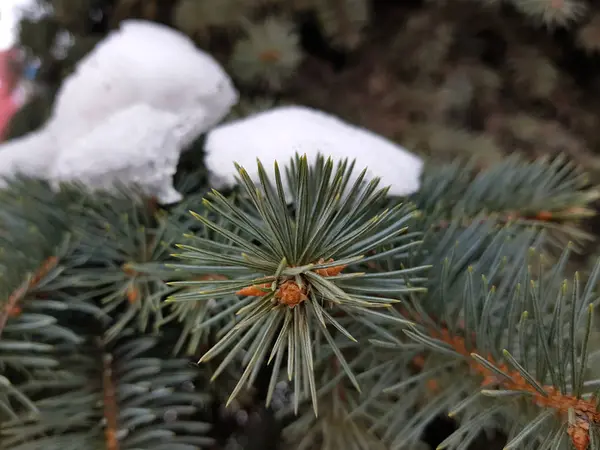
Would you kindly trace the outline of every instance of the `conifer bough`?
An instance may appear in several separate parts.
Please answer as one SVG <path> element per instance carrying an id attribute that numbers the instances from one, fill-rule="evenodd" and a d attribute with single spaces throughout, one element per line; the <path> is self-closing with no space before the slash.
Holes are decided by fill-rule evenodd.
<path id="1" fill-rule="evenodd" d="M 426 182 L 412 199 L 420 209 L 416 219 L 411 205 L 400 205 L 375 183 L 353 185 L 349 164 L 295 158 L 286 173 L 293 192 L 291 204 L 281 197 L 281 174 L 269 183 L 261 166 L 262 182 L 254 186 L 240 167 L 240 191 L 227 198 L 214 191 L 201 206 L 195 194 L 168 211 L 146 200 L 135 204 L 134 197 L 92 196 L 75 188 L 55 194 L 42 183 L 14 181 L 0 196 L 2 303 L 6 321 L 0 340 L 0 448 L 14 450 L 85 448 L 205 448 L 216 437 L 207 424 L 215 419 L 204 410 L 207 401 L 221 402 L 221 388 L 236 392 L 253 383 L 257 389 L 239 394 L 236 403 L 245 408 L 246 393 L 262 395 L 257 373 L 270 362 L 273 369 L 266 397 L 283 423 L 291 419 L 282 437 L 298 450 L 414 449 L 435 416 L 451 413 L 459 428 L 439 446 L 448 450 L 466 449 L 481 433 L 493 430 L 506 434 L 508 448 L 599 450 L 600 446 L 600 381 L 594 361 L 599 352 L 591 311 L 598 303 L 599 266 L 569 284 L 563 282 L 572 245 L 560 257 L 554 251 L 564 239 L 582 236 L 577 221 L 588 214 L 591 200 L 598 197 L 579 172 L 555 161 L 511 162 L 471 175 L 456 165 L 427 169 Z M 184 345 L 188 355 L 214 347 L 202 358 L 215 361 L 194 369 L 186 359 L 165 358 L 163 351 L 179 353 Z M 170 264 L 175 241 L 182 244 L 184 261 Z M 214 391 L 202 382 L 210 372 L 220 376 Z M 171 292 L 180 301 L 162 309 L 160 300 Z M 164 279 L 192 281 L 177 283 L 165 290 Z M 293 383 L 277 383 L 286 371 Z M 517 220 L 505 220 L 506 212 L 516 212 Z M 520 220 L 544 215 L 553 220 Z M 132 284 L 140 295 L 129 296 Z M 143 336 L 147 332 L 160 332 L 161 336 Z"/>
<path id="2" fill-rule="evenodd" d="M 357 341 L 338 319 L 343 316 L 359 317 L 363 320 L 407 322 L 391 307 L 406 293 L 420 291 L 417 275 L 425 266 L 365 274 L 362 270 L 364 263 L 407 253 L 420 243 L 417 235 L 409 233 L 407 226 L 416 211 L 410 204 L 397 204 L 387 208 L 387 189 L 378 189 L 378 179 L 364 184 L 365 169 L 354 184 L 348 183 L 354 166 L 346 160 L 336 164 L 319 156 L 315 165 L 310 165 L 306 157 L 295 156 L 286 172 L 293 195 L 292 206 L 285 201 L 281 170 L 275 162 L 275 180 L 269 180 L 262 164 L 258 161 L 260 185 L 256 185 L 241 166 L 236 166 L 246 202 L 240 207 L 214 190 L 203 202 L 207 210 L 237 228 L 246 230 L 244 236 L 232 233 L 206 215 L 191 213 L 209 229 L 229 240 L 225 245 L 198 236 L 192 241 L 196 245 L 179 245 L 183 252 L 177 256 L 190 262 L 175 266 L 178 270 L 199 271 L 227 276 L 221 280 L 177 281 L 171 285 L 194 287 L 192 291 L 173 295 L 170 301 L 202 301 L 225 298 L 235 295 L 245 298 L 236 313 L 238 321 L 199 361 L 207 361 L 218 355 L 225 354 L 213 377 L 217 377 L 234 358 L 244 353 L 245 369 L 231 395 L 230 402 L 245 385 L 251 385 L 265 361 L 273 365 L 267 404 L 270 400 L 285 356 L 287 356 L 287 377 L 294 380 L 295 410 L 303 397 L 309 396 L 317 414 L 317 389 L 314 372 L 314 353 L 322 346 L 329 346 L 356 389 L 360 388 L 345 355 L 334 340 L 337 333 L 352 341 Z"/>

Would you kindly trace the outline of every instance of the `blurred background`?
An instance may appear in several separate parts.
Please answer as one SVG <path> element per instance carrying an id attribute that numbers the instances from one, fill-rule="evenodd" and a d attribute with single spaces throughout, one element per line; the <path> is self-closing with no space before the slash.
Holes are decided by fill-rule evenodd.
<path id="1" fill-rule="evenodd" d="M 0 128 L 6 138 L 19 136 L 39 126 L 45 119 L 57 88 L 76 62 L 124 18 L 137 17 L 168 24 L 190 35 L 200 47 L 216 56 L 229 72 L 242 93 L 242 100 L 233 114 L 240 116 L 288 102 L 302 103 L 332 113 L 384 135 L 422 155 L 443 159 L 476 154 L 486 164 L 496 161 L 507 151 L 533 155 L 564 152 L 596 174 L 600 167 L 595 151 L 600 141 L 600 106 L 596 98 L 600 91 L 600 4 L 581 0 L 51 0 L 2 0 L 0 26 L 0 78 Z"/>

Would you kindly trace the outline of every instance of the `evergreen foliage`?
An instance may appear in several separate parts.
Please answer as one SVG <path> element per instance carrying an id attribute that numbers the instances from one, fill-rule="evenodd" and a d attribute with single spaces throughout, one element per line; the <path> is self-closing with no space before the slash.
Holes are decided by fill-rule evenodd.
<path id="1" fill-rule="evenodd" d="M 597 197 L 579 170 L 561 159 L 527 162 L 514 159 L 482 172 L 468 171 L 469 165 L 456 164 L 427 169 L 422 190 L 411 199 L 390 198 L 377 182 L 348 184 L 353 163 L 322 158 L 312 166 L 300 155 L 280 168 L 271 182 L 259 162 L 262 182 L 256 186 L 239 166 L 239 186 L 233 192 L 199 191 L 168 210 L 132 192 L 89 196 L 76 186 L 66 186 L 56 195 L 34 180 L 15 180 L 3 194 L 15 200 L 3 209 L 2 228 L 9 231 L 4 243 L 2 288 L 8 293 L 3 307 L 0 358 L 2 369 L 0 448 L 29 450 L 39 448 L 217 448 L 208 423 L 220 420 L 208 406 L 214 401 L 230 404 L 266 384 L 262 398 L 286 425 L 281 438 L 296 448 L 396 449 L 419 446 L 426 426 L 438 416 L 450 413 L 460 426 L 440 447 L 465 448 L 483 433 L 503 433 L 512 448 L 598 448 L 597 375 L 588 366 L 599 347 L 591 340 L 600 264 L 591 270 L 587 280 L 568 274 L 573 244 L 556 251 L 565 240 L 585 235 L 576 221 L 589 214 L 589 202 Z M 281 183 L 285 175 L 293 188 L 291 202 L 286 201 Z M 518 196 L 518 202 L 504 202 L 504 196 Z M 281 382 L 289 387 L 281 402 Z M 538 183 L 514 184 L 527 177 Z M 507 174 L 511 183 L 501 182 L 499 174 Z"/>
<path id="2" fill-rule="evenodd" d="M 233 447 L 218 408 L 253 413 L 265 406 L 275 415 L 273 448 L 380 450 L 425 448 L 426 429 L 439 417 L 451 415 L 457 430 L 435 443 L 439 448 L 468 449 L 483 436 L 493 436 L 513 449 L 600 449 L 600 381 L 594 362 L 599 350 L 595 322 L 600 264 L 586 265 L 577 273 L 572 265 L 593 239 L 583 220 L 592 216 L 598 195 L 584 172 L 565 156 L 527 161 L 516 156 L 490 167 L 460 162 L 427 167 L 420 191 L 409 198 L 391 198 L 377 182 L 349 185 L 348 172 L 365 168 L 324 158 L 309 166 L 303 157 L 279 162 L 278 179 L 254 184 L 239 166 L 239 185 L 231 192 L 211 191 L 195 153 L 181 164 L 176 187 L 187 196 L 181 204 L 166 209 L 132 191 L 90 196 L 71 184 L 56 193 L 37 180 L 14 179 L 0 196 L 0 450 L 71 449 L 217 449 Z M 220 0 L 221 9 L 208 8 L 201 1 L 45 1 L 54 5 L 56 13 L 22 23 L 21 39 L 32 55 L 42 58 L 39 77 L 47 89 L 14 122 L 13 135 L 24 133 L 44 121 L 57 86 L 76 61 L 123 18 L 134 16 L 171 22 L 217 54 L 245 86 L 266 83 L 268 92 L 278 91 L 303 58 L 297 25 L 312 14 L 331 43 L 354 49 L 369 18 L 369 2 L 310 0 L 262 1 Z M 583 0 L 507 2 L 508 8 L 554 26 L 575 22 L 579 45 L 592 51 L 595 20 L 581 21 Z M 520 85 L 545 98 L 556 87 L 554 70 L 535 70 L 522 77 L 522 64 L 509 65 Z M 404 61 L 435 77 L 421 56 L 446 55 L 451 46 L 441 26 L 431 46 L 405 55 Z M 57 37 L 66 30 L 75 38 L 64 54 L 56 53 Z M 285 176 L 294 188 L 291 202 L 284 197 L 280 184 Z M 460 130 L 451 134 L 461 144 L 473 144 L 472 136 Z M 407 31 L 417 35 L 425 20 L 408 20 Z M 484 81 L 493 87 L 495 78 L 485 71 Z"/>

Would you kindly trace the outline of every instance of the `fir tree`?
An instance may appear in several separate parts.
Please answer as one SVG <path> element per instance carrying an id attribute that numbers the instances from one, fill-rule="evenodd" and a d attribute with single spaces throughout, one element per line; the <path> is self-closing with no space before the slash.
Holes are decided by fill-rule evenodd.
<path id="1" fill-rule="evenodd" d="M 258 410 L 263 403 L 276 413 L 277 424 L 282 425 L 281 446 L 302 449 L 393 449 L 421 447 L 425 429 L 439 416 L 451 415 L 458 427 L 438 448 L 466 449 L 483 434 L 499 434 L 508 448 L 600 449 L 600 383 L 592 361 L 598 350 L 594 322 L 600 264 L 573 271 L 573 254 L 584 250 L 592 238 L 581 221 L 593 214 L 592 203 L 599 197 L 585 173 L 565 158 L 528 161 L 514 157 L 486 169 L 462 162 L 428 167 L 420 191 L 409 198 L 392 198 L 378 182 L 348 184 L 349 172 L 366 169 L 324 157 L 312 166 L 300 155 L 291 161 L 279 161 L 277 179 L 253 183 L 239 166 L 239 185 L 231 192 L 213 192 L 202 177 L 202 167 L 192 163 L 178 174 L 178 190 L 188 193 L 183 203 L 166 209 L 134 192 L 89 195 L 74 185 L 55 193 L 39 180 L 14 179 L 0 194 L 0 369 L 0 449 L 188 449 L 225 447 L 217 405 Z M 104 13 L 101 20 L 77 21 L 66 15 L 46 18 L 53 34 L 60 26 L 99 38 L 122 15 L 156 14 L 157 2 L 96 2 Z M 57 83 L 75 56 L 41 71 Z M 551 11 L 532 1 L 523 3 L 522 11 L 549 20 Z M 288 204 L 282 190 L 283 176 L 293 185 L 292 201 Z M 87 14 L 88 8 L 62 10 Z"/>
<path id="2" fill-rule="evenodd" d="M 55 195 L 33 180 L 16 180 L 6 192 L 1 226 L 5 232 L 2 288 L 7 294 L 2 317 L 2 448 L 196 448 L 210 445 L 211 397 L 229 403 L 266 378 L 265 402 L 271 405 L 280 381 L 289 381 L 289 398 L 276 412 L 286 426 L 283 436 L 300 448 L 401 448 L 418 444 L 424 429 L 434 417 L 450 413 L 460 426 L 441 446 L 464 448 L 484 431 L 504 433 L 513 448 L 597 448 L 596 377 L 587 364 L 594 352 L 592 317 L 600 266 L 594 267 L 584 281 L 577 273 L 571 283 L 565 273 L 574 244 L 557 253 L 563 242 L 587 239 L 576 222 L 589 214 L 588 204 L 598 195 L 587 187 L 584 175 L 563 160 L 527 162 L 512 159 L 501 166 L 470 175 L 468 166 L 458 164 L 428 169 L 421 192 L 408 199 L 392 199 L 375 182 L 347 184 L 352 164 L 322 159 L 312 166 L 299 156 L 280 169 L 274 183 L 263 174 L 260 185 L 253 184 L 239 166 L 240 187 L 232 194 L 209 192 L 189 196 L 185 203 L 167 211 L 133 193 L 88 196 L 73 185 Z M 285 202 L 281 177 L 288 177 L 294 193 L 291 205 Z M 519 193 L 519 202 L 512 201 L 511 187 Z M 199 359 L 199 366 L 190 365 L 192 354 Z"/>

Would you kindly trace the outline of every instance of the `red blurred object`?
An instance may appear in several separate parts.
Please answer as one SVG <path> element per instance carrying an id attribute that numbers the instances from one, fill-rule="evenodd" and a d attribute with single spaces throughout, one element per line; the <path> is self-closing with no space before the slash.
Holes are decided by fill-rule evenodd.
<path id="1" fill-rule="evenodd" d="M 19 81 L 18 68 L 18 51 L 14 49 L 0 51 L 0 141 L 3 140 L 9 123 L 14 114 L 20 109 L 21 103 L 15 94 Z"/>

